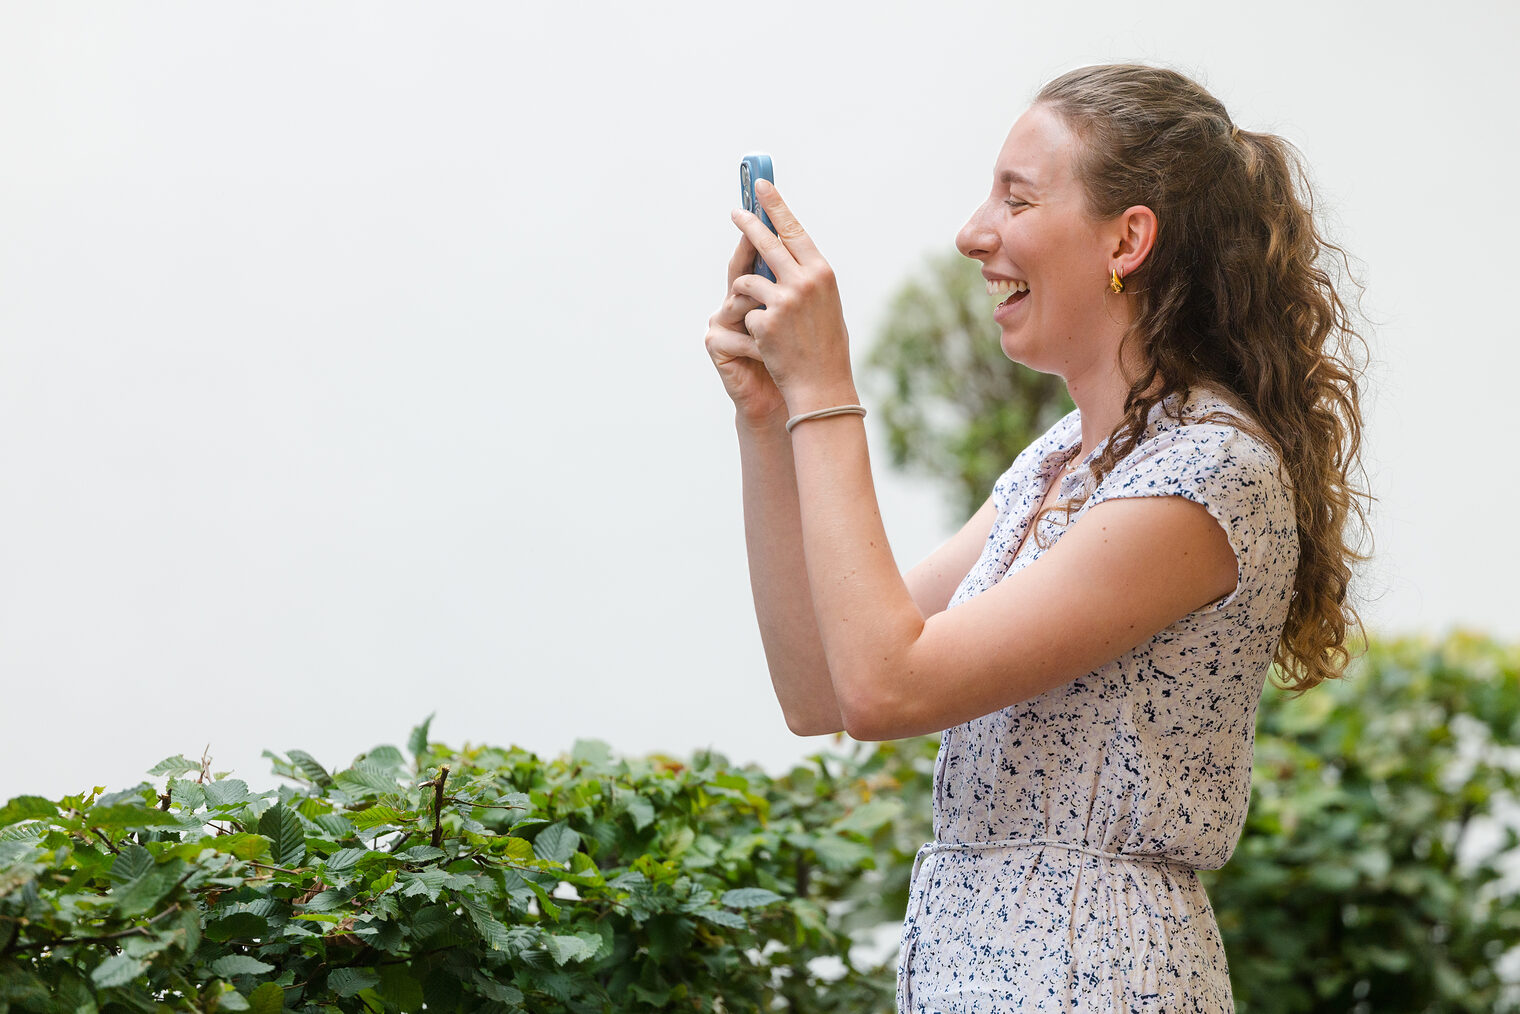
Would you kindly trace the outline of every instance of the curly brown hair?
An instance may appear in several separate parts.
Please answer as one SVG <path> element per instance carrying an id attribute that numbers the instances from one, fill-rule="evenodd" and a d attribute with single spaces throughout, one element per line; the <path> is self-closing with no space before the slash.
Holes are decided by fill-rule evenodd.
<path id="1" fill-rule="evenodd" d="M 1158 220 L 1157 238 L 1144 264 L 1124 281 L 1135 315 L 1120 347 L 1135 346 L 1146 366 L 1127 392 L 1123 418 L 1089 469 L 1094 484 L 1137 447 L 1153 406 L 1176 392 L 1184 404 L 1195 384 L 1219 390 L 1247 416 L 1226 419 L 1273 447 L 1294 500 L 1299 541 L 1299 562 L 1283 635 L 1273 655 L 1286 688 L 1300 694 L 1324 680 L 1342 676 L 1352 655 L 1346 646 L 1348 627 L 1366 633 L 1348 595 L 1353 562 L 1371 558 L 1347 540 L 1350 518 L 1370 540 L 1360 455 L 1362 424 L 1357 386 L 1366 362 L 1353 356 L 1355 344 L 1368 351 L 1336 282 L 1352 276 L 1345 250 L 1326 239 L 1315 219 L 1312 190 L 1300 152 L 1281 136 L 1237 129 L 1222 104 L 1199 84 L 1172 70 L 1136 65 L 1082 67 L 1048 82 L 1034 100 L 1059 116 L 1078 141 L 1077 170 L 1091 216 L 1106 221 L 1139 204 L 1151 208 Z M 1081 498 L 1046 508 L 1070 516 Z"/>

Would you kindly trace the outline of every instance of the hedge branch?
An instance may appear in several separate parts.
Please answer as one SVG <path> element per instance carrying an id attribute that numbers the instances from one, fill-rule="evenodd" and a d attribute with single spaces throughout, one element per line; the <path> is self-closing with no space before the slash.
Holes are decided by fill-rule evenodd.
<path id="1" fill-rule="evenodd" d="M 431 838 L 431 846 L 438 849 L 441 845 L 442 837 L 441 810 L 444 799 L 444 787 L 450 772 L 450 765 L 441 765 L 439 773 L 433 781 L 434 793 L 433 809 L 434 825 Z"/>

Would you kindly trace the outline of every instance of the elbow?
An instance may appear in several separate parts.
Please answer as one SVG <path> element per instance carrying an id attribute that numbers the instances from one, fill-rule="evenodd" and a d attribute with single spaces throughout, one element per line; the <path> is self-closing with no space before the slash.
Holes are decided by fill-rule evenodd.
<path id="1" fill-rule="evenodd" d="M 906 738 L 917 734 L 923 723 L 923 695 L 914 691 L 925 684 L 914 648 L 926 625 L 921 614 L 914 605 L 910 616 L 899 617 L 901 622 L 885 626 L 881 635 L 871 641 L 875 646 L 868 654 L 863 651 L 840 666 L 835 679 L 836 696 L 846 733 L 858 741 L 879 742 Z"/>
<path id="2" fill-rule="evenodd" d="M 852 711 L 844 717 L 844 732 L 853 739 L 862 742 L 881 742 L 903 738 L 896 730 L 896 722 L 889 716 L 870 712 Z"/>
<path id="3" fill-rule="evenodd" d="M 811 700 L 800 700 L 782 701 L 783 716 L 790 732 L 797 737 L 805 738 L 836 734 L 846 729 L 838 705 L 832 694 L 817 696 Z"/>
<path id="4" fill-rule="evenodd" d="M 851 739 L 861 742 L 881 742 L 893 738 L 879 733 L 875 724 L 871 721 L 856 718 L 845 722 L 845 732 Z"/>
<path id="5" fill-rule="evenodd" d="M 909 724 L 904 702 L 886 689 L 889 683 L 883 672 L 861 674 L 865 677 L 851 682 L 852 692 L 840 695 L 839 703 L 844 730 L 852 739 L 864 742 L 879 742 L 903 738 L 908 734 L 903 731 Z"/>
<path id="6" fill-rule="evenodd" d="M 825 718 L 814 715 L 799 715 L 787 714 L 785 718 L 788 729 L 796 736 L 803 738 L 834 734 L 843 731 L 847 731 L 844 724 L 837 716 L 833 718 Z"/>

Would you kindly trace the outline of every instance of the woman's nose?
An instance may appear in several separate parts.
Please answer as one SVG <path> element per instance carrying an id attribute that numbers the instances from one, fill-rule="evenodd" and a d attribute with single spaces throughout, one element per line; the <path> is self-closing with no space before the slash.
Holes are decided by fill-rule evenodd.
<path id="1" fill-rule="evenodd" d="M 960 252 L 966 257 L 981 260 L 990 255 L 995 248 L 997 240 L 995 231 L 988 227 L 985 216 L 986 204 L 976 210 L 957 234 L 956 244 Z"/>

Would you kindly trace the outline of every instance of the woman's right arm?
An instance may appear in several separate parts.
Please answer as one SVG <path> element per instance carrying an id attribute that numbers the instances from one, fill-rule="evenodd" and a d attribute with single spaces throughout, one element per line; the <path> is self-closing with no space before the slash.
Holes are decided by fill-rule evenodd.
<path id="1" fill-rule="evenodd" d="M 737 424 L 740 444 L 746 542 L 755 609 L 772 683 L 791 731 L 800 736 L 829 734 L 844 729 L 816 620 L 803 552 L 799 499 L 789 434 L 778 416 L 771 425 L 752 425 L 740 418 Z M 994 522 L 996 510 L 991 497 L 960 530 L 904 577 L 909 590 L 925 619 L 945 609 L 956 588 L 977 560 Z"/>
<path id="2" fill-rule="evenodd" d="M 804 557 L 798 491 L 789 435 L 784 428 L 784 413 L 770 424 L 750 424 L 741 416 L 737 423 L 743 481 L 743 509 L 750 578 L 757 619 L 773 686 L 791 731 L 800 736 L 831 734 L 844 729 L 816 620 Z"/>
<path id="3" fill-rule="evenodd" d="M 820 639 L 802 549 L 800 507 L 785 404 L 743 322 L 745 314 L 759 305 L 752 298 L 732 293 L 733 280 L 751 270 L 756 251 L 747 238 L 741 237 L 728 267 L 729 293 L 709 321 L 705 345 L 735 406 L 741 457 L 745 530 L 751 584 L 759 628 L 775 693 L 789 728 L 798 735 L 820 735 L 840 731 L 844 727 Z"/>
<path id="4" fill-rule="evenodd" d="M 747 554 L 756 614 L 773 686 L 789 728 L 800 736 L 830 734 L 844 728 L 818 629 L 803 551 L 800 505 L 790 437 L 785 428 L 786 407 L 743 324 L 743 315 L 758 304 L 731 291 L 710 321 L 705 344 L 736 407 L 736 424 L 740 445 Z M 957 585 L 975 562 L 994 522 L 995 510 L 990 499 L 959 532 L 905 576 L 906 585 L 925 618 L 944 610 Z M 728 283 L 749 270 L 755 249 L 742 237 L 729 266 Z"/>

